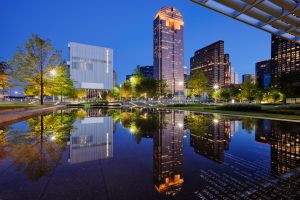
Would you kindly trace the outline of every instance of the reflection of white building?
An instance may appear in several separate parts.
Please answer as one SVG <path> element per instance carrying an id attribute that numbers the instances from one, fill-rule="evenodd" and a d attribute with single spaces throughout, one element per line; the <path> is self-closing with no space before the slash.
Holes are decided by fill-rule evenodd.
<path id="1" fill-rule="evenodd" d="M 70 146 L 69 163 L 73 164 L 102 159 L 112 157 L 113 155 L 113 121 L 111 117 L 89 117 L 82 120 L 77 119 L 74 125 L 74 130 L 71 134 L 70 139 Z"/>

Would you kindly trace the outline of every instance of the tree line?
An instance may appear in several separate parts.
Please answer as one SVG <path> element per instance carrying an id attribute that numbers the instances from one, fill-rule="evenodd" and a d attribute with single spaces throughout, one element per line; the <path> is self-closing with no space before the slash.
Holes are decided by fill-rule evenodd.
<path id="1" fill-rule="evenodd" d="M 267 89 L 260 88 L 256 83 L 253 83 L 251 79 L 246 79 L 243 84 L 237 85 L 231 85 L 223 87 L 216 87 L 216 88 L 208 86 L 208 79 L 205 75 L 203 71 L 199 70 L 192 74 L 189 82 L 188 89 L 188 97 L 192 98 L 196 97 L 201 97 L 201 95 L 206 94 L 209 99 L 213 99 L 217 101 L 221 100 L 227 102 L 231 100 L 236 100 L 242 102 L 253 102 L 251 101 L 270 103 L 277 103 L 285 101 L 286 96 L 291 97 L 296 95 L 299 88 L 299 84 L 297 88 L 297 84 L 290 80 L 300 80 L 300 73 L 298 72 L 291 74 L 282 76 L 280 80 L 276 87 L 271 87 Z M 293 85 L 297 89 L 292 88 Z"/>

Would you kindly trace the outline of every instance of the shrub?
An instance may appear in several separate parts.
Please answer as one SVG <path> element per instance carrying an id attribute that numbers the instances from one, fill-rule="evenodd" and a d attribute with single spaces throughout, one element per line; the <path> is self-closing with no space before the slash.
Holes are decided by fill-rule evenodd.
<path id="1" fill-rule="evenodd" d="M 261 111 L 262 109 L 261 105 L 255 104 L 223 104 L 225 105 L 217 106 L 216 109 L 219 110 L 236 111 Z"/>

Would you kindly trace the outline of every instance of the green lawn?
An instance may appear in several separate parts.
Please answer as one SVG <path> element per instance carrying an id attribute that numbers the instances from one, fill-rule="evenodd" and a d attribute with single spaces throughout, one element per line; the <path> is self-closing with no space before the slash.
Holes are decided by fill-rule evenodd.
<path id="1" fill-rule="evenodd" d="M 232 115 L 237 115 L 250 116 L 257 117 L 272 118 L 281 119 L 296 120 L 300 120 L 300 111 L 297 107 L 295 108 L 288 108 L 288 106 L 262 106 L 262 111 L 233 111 L 221 110 L 217 110 L 215 105 L 185 105 L 179 106 L 181 105 L 179 105 L 173 106 L 158 106 L 157 108 L 175 109 L 179 110 L 183 110 L 201 112 L 216 113 Z"/>
<path id="2" fill-rule="evenodd" d="M 22 108 L 26 108 L 33 107 L 42 106 L 38 104 L 0 104 L 0 110 L 11 109 Z"/>

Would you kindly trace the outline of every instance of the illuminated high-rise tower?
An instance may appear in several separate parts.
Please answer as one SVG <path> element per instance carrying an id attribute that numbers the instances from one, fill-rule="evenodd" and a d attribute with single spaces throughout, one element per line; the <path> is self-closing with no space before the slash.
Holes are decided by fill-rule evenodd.
<path id="1" fill-rule="evenodd" d="M 156 15 L 154 21 L 154 47 L 153 51 L 154 55 L 154 77 L 158 80 L 165 80 L 171 92 L 175 96 L 184 96 L 184 74 L 183 70 L 184 48 L 184 39 L 183 41 L 184 29 L 183 31 L 184 25 L 183 18 L 179 11 L 174 8 L 170 7 L 163 7 Z"/>

